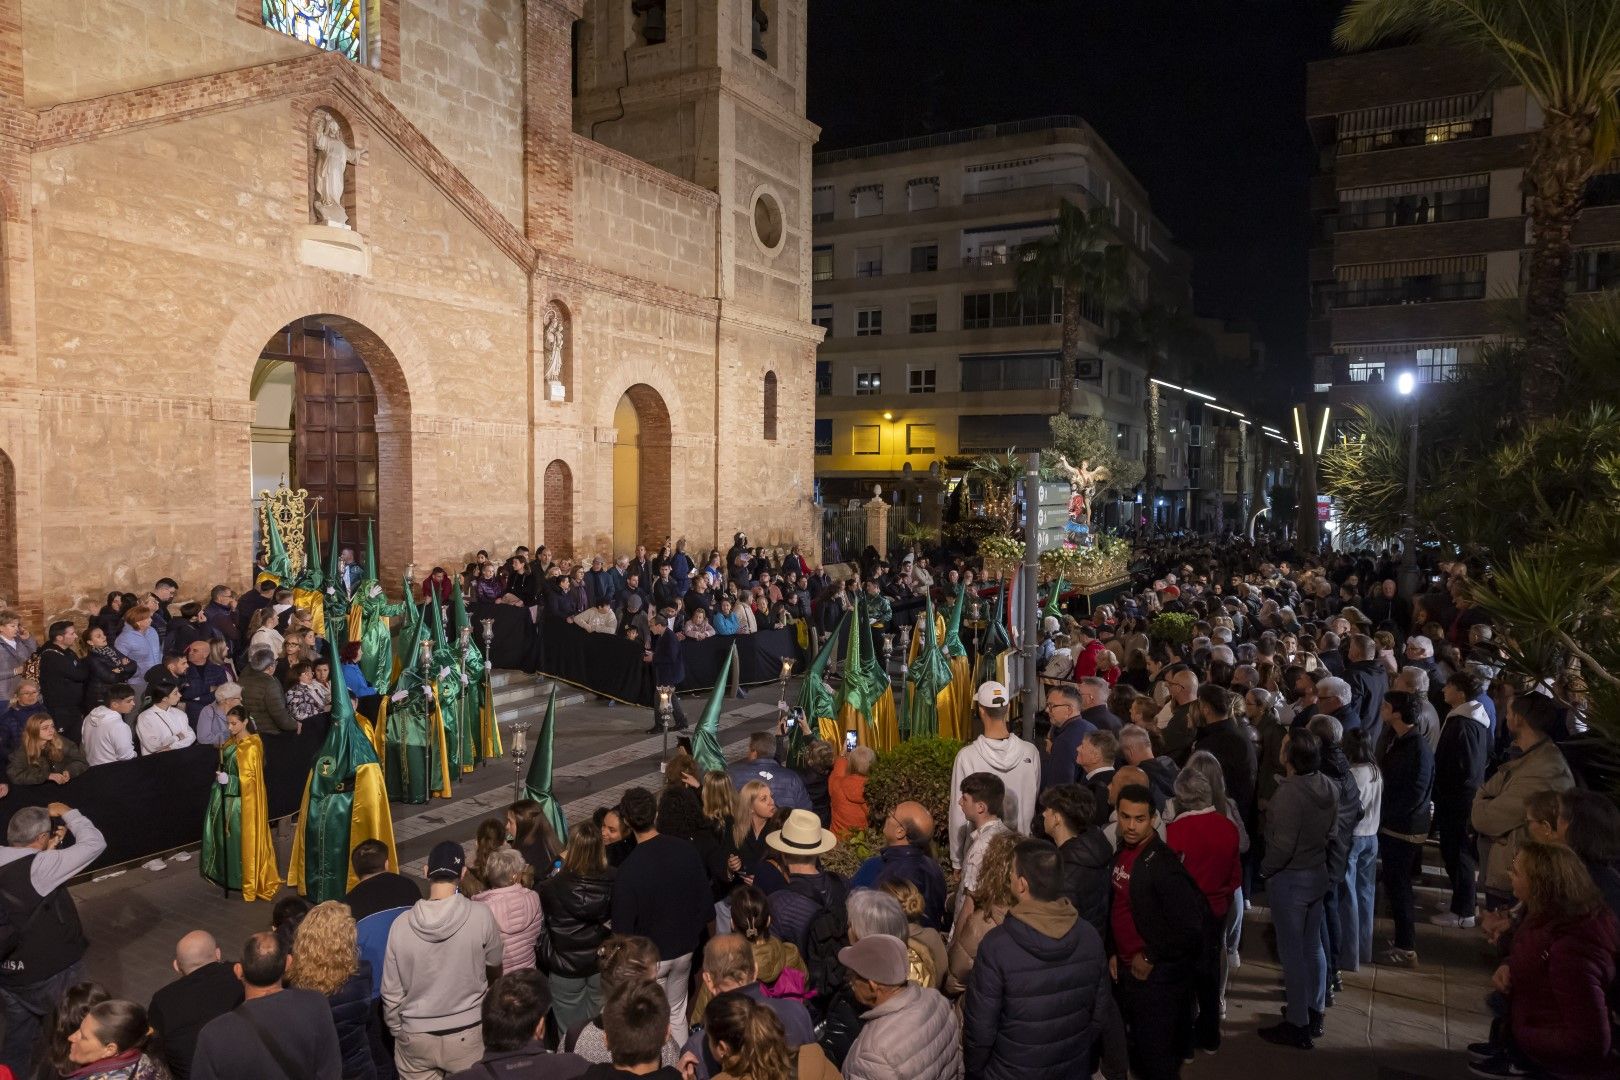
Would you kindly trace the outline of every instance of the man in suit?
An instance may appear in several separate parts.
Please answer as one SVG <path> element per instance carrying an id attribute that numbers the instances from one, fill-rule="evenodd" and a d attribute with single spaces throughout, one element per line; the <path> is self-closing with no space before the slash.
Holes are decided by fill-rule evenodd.
<path id="1" fill-rule="evenodd" d="M 677 687 L 684 679 L 684 660 L 681 646 L 682 634 L 670 627 L 668 619 L 660 613 L 649 620 L 649 630 L 652 636 L 650 645 L 643 657 L 653 668 L 655 687 Z M 671 694 L 672 730 L 680 731 L 688 728 L 678 695 Z M 646 733 L 655 734 L 663 730 L 655 693 L 653 726 Z"/>
<path id="2" fill-rule="evenodd" d="M 1118 739 L 1111 731 L 1095 730 L 1088 733 L 1082 740 L 1077 753 L 1076 763 L 1082 775 L 1080 781 L 1095 797 L 1093 820 L 1098 827 L 1107 824 L 1112 810 L 1108 797 L 1109 789 L 1115 775 L 1118 750 Z"/>

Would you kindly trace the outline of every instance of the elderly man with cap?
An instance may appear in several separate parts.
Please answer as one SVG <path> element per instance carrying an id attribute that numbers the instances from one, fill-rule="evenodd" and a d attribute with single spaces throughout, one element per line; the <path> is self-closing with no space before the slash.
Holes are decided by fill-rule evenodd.
<path id="1" fill-rule="evenodd" d="M 781 829 L 766 836 L 766 844 L 784 858 L 786 881 L 768 892 L 774 931 L 782 940 L 795 944 L 808 962 L 814 950 L 808 936 L 812 922 L 823 910 L 843 914 L 848 891 L 842 879 L 835 874 L 823 871 L 818 857 L 836 846 L 836 837 L 822 825 L 813 811 L 795 809 L 790 812 Z"/>
<path id="2" fill-rule="evenodd" d="M 864 1025 L 844 1062 L 844 1080 L 893 1080 L 896 1076 L 914 1080 L 955 1080 L 964 1074 L 958 1022 L 952 1007 L 940 993 L 908 981 L 907 946 L 899 937 L 874 933 L 839 951 L 838 960 L 848 971 L 853 995 L 866 1010 L 862 1015 Z"/>
<path id="3" fill-rule="evenodd" d="M 950 789 L 952 793 L 960 792 L 963 780 L 973 772 L 990 772 L 1002 780 L 1005 791 L 1003 821 L 1016 832 L 1029 836 L 1041 783 L 1041 762 L 1039 750 L 1032 744 L 1012 734 L 1009 727 L 1010 695 L 1002 683 L 991 681 L 980 685 L 975 696 L 976 709 L 983 733 L 959 751 L 953 764 Z M 950 808 L 948 822 L 950 853 L 953 865 L 961 866 L 973 830 L 958 800 Z"/>
<path id="4" fill-rule="evenodd" d="M 890 880 L 906 881 L 916 887 L 923 899 L 922 922 L 927 926 L 940 931 L 946 929 L 943 916 L 947 892 L 943 871 L 929 851 L 935 827 L 932 815 L 922 804 L 914 801 L 905 801 L 896 805 L 884 818 L 881 829 L 886 846 L 862 863 L 850 882 L 851 888 L 875 888 Z"/>
<path id="5" fill-rule="evenodd" d="M 490 983 L 501 974 L 503 947 L 498 927 L 489 907 L 462 896 L 458 887 L 465 870 L 465 854 L 460 842 L 444 841 L 432 848 L 427 864 L 429 895 L 392 923 L 386 948 L 381 988 L 384 1018 L 395 1039 L 395 1061 L 402 1080 L 440 1080 L 448 1074 L 472 1067 L 485 1053 L 481 1031 L 481 1005 Z"/>

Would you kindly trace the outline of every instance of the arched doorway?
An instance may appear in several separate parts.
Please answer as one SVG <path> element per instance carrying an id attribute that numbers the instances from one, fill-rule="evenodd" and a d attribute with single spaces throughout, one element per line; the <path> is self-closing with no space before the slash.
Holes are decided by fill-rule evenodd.
<path id="1" fill-rule="evenodd" d="M 549 463 L 544 470 L 542 491 L 543 507 L 543 542 L 555 557 L 572 557 L 574 525 L 573 504 L 573 483 L 571 471 L 566 463 L 559 459 Z"/>
<path id="2" fill-rule="evenodd" d="M 669 413 L 660 395 L 648 385 L 637 384 L 629 388 L 617 403 L 614 415 L 616 434 L 613 455 L 613 545 L 616 553 L 630 553 L 638 543 L 654 549 L 671 531 L 671 501 L 670 497 L 671 439 Z"/>
<path id="3" fill-rule="evenodd" d="M 265 344 L 255 369 L 252 390 L 255 407 L 253 434 L 253 496 L 282 482 L 306 489 L 317 502 L 321 541 L 327 542 L 334 516 L 340 521 L 340 540 L 362 557 L 367 519 L 378 520 L 381 491 L 378 442 L 378 394 L 369 369 L 358 347 L 382 347 L 364 328 L 327 316 L 310 316 L 286 325 Z M 385 528 L 377 521 L 380 546 Z"/>

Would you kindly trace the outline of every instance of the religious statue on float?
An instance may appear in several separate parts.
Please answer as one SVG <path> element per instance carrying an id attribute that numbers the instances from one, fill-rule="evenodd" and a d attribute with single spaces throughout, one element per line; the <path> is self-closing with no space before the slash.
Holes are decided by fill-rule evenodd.
<path id="1" fill-rule="evenodd" d="M 1069 463 L 1065 456 L 1059 455 L 1056 471 L 1067 479 L 1071 489 L 1067 530 L 1071 534 L 1085 535 L 1090 533 L 1091 507 L 1097 493 L 1110 478 L 1110 472 L 1105 466 L 1091 467 L 1089 460 L 1083 459 L 1078 467 Z"/>
<path id="2" fill-rule="evenodd" d="M 239 891 L 244 901 L 273 900 L 282 884 L 270 829 L 265 781 L 263 742 L 253 731 L 246 713 L 239 705 L 228 712 L 226 719 L 227 740 L 220 747 L 215 783 L 211 790 L 204 825 L 199 864 L 202 878 L 224 889 Z"/>

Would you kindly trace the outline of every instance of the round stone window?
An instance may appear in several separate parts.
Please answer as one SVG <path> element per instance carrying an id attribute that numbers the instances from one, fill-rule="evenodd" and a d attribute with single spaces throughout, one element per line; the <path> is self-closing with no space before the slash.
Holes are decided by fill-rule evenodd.
<path id="1" fill-rule="evenodd" d="M 782 208 L 776 197 L 772 193 L 762 191 L 756 195 L 753 208 L 754 229 L 757 241 L 769 252 L 773 253 L 781 247 L 784 237 L 784 222 Z"/>

